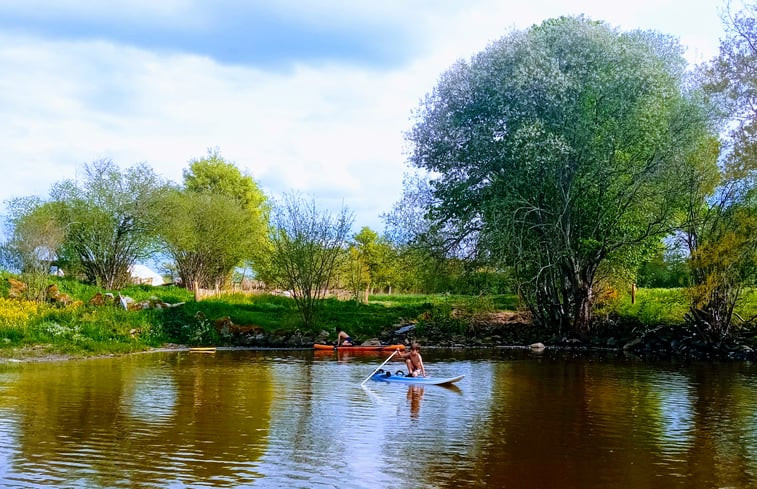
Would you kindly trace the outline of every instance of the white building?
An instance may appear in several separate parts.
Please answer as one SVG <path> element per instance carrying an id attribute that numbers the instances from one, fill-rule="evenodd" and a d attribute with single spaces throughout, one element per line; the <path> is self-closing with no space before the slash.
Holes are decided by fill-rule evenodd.
<path id="1" fill-rule="evenodd" d="M 130 268 L 130 272 L 133 282 L 140 284 L 149 284 L 155 286 L 159 286 L 164 284 L 164 280 L 162 276 L 145 265 L 135 264 Z"/>

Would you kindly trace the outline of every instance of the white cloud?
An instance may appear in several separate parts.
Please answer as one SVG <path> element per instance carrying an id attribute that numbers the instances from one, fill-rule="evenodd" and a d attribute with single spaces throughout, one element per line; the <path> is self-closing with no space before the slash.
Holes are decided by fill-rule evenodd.
<path id="1" fill-rule="evenodd" d="M 209 147 L 219 147 L 223 156 L 252 173 L 269 194 L 298 190 L 315 194 L 319 201 L 335 209 L 343 203 L 357 212 L 356 226 L 382 227 L 378 215 L 389 210 L 399 197 L 405 163 L 403 132 L 410 128 L 409 116 L 425 93 L 431 90 L 440 74 L 458 58 L 467 58 L 512 28 L 523 28 L 553 16 L 582 13 L 624 28 L 652 28 L 679 36 L 702 58 L 715 54 L 721 25 L 715 7 L 706 1 L 688 4 L 686 17 L 672 0 L 651 1 L 622 5 L 596 0 L 571 4 L 556 0 L 536 1 L 514 7 L 511 2 L 483 1 L 468 2 L 422 2 L 405 19 L 417 45 L 406 47 L 415 57 L 392 66 L 351 64 L 345 61 L 294 64 L 287 69 L 274 71 L 249 65 L 225 65 L 206 56 L 170 53 L 106 40 L 52 40 L 0 30 L 0 165 L 5 176 L 0 199 L 29 194 L 45 195 L 53 182 L 74 177 L 83 163 L 107 157 L 124 167 L 145 161 L 167 178 L 178 182 L 189 159 L 203 156 Z M 401 19 L 407 2 L 371 3 L 375 19 Z M 174 1 L 171 9 L 192 10 L 191 2 Z M 336 8 L 347 4 L 331 1 L 319 8 Z M 136 8 L 153 8 L 151 2 L 140 2 Z M 350 8 L 340 12 L 349 23 Z"/>

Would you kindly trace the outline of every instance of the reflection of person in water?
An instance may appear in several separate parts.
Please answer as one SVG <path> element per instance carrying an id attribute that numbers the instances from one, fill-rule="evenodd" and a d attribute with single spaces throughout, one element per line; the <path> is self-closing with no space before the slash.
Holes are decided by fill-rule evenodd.
<path id="1" fill-rule="evenodd" d="M 412 418 L 417 418 L 419 414 L 420 407 L 422 398 L 424 393 L 424 387 L 421 385 L 409 385 L 406 397 L 410 404 L 410 414 Z"/>

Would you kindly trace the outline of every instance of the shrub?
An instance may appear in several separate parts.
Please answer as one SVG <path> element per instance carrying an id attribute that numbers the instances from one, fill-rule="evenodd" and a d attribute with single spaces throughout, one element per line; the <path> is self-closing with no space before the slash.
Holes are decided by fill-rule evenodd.
<path id="1" fill-rule="evenodd" d="M 46 307 L 43 305 L 33 301 L 19 300 L 15 300 L 0 298 L 0 332 L 7 328 L 15 328 L 24 327 L 33 318 L 41 313 Z"/>

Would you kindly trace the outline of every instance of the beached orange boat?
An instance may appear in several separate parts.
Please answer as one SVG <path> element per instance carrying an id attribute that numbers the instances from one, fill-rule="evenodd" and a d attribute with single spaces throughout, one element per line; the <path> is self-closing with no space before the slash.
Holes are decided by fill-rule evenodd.
<path id="1" fill-rule="evenodd" d="M 402 344 L 388 345 L 363 345 L 341 346 L 337 347 L 330 344 L 314 344 L 314 349 L 318 351 L 324 351 L 328 350 L 331 351 L 336 350 L 340 352 L 344 351 L 357 352 L 369 352 L 386 351 L 388 352 L 396 350 L 404 350 L 406 346 Z"/>

